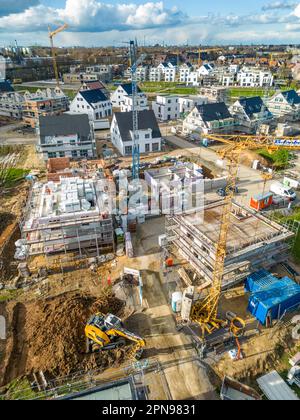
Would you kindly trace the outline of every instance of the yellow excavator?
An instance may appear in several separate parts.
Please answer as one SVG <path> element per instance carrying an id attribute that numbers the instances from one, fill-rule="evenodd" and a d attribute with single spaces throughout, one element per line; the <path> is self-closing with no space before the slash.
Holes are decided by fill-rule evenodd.
<path id="1" fill-rule="evenodd" d="M 101 313 L 98 313 L 91 317 L 85 328 L 85 333 L 87 340 L 87 348 L 88 352 L 93 352 L 111 350 L 122 347 L 126 345 L 126 340 L 136 343 L 130 355 L 134 357 L 137 361 L 141 359 L 146 345 L 145 340 L 137 335 L 125 329 L 121 319 L 112 314 L 105 315 Z"/>

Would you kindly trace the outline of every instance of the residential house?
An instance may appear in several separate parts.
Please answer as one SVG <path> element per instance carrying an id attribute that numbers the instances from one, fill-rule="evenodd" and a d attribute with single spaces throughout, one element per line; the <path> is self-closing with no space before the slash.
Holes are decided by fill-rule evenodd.
<path id="1" fill-rule="evenodd" d="M 108 118 L 112 116 L 112 104 L 109 98 L 103 93 L 101 89 L 95 89 L 91 90 L 80 90 L 75 97 L 71 104 L 70 109 L 71 113 L 88 114 L 90 120 L 94 125 L 95 129 L 106 129 L 110 127 Z"/>
<path id="2" fill-rule="evenodd" d="M 101 90 L 103 94 L 107 96 L 109 95 L 109 91 L 101 81 L 83 81 L 81 85 L 80 90 L 93 90 L 97 89 Z"/>
<path id="3" fill-rule="evenodd" d="M 271 113 L 276 117 L 284 117 L 286 121 L 296 121 L 300 119 L 300 97 L 295 90 L 288 90 L 290 91 L 280 92 L 276 93 L 267 103 L 267 105 Z"/>
<path id="4" fill-rule="evenodd" d="M 115 92 L 113 92 L 111 96 L 111 100 L 113 107 L 120 108 L 125 101 L 125 97 L 132 96 L 132 83 L 125 83 L 127 84 L 123 84 L 119 85 Z M 138 86 L 137 89 L 138 96 L 144 96 L 144 94 Z"/>
<path id="5" fill-rule="evenodd" d="M 223 86 L 227 87 L 234 86 L 236 82 L 236 74 L 231 72 L 224 72 L 221 77 L 220 84 Z"/>
<path id="6" fill-rule="evenodd" d="M 138 132 L 136 138 L 139 148 L 141 154 L 161 151 L 161 147 L 162 137 L 154 112 L 150 110 L 148 111 L 144 111 L 138 112 Z M 111 140 L 114 145 L 119 151 L 122 156 L 131 156 L 133 152 L 134 141 L 133 134 L 133 117 L 132 112 L 118 112 L 114 114 L 111 127 Z"/>
<path id="7" fill-rule="evenodd" d="M 99 64 L 101 65 L 95 65 L 86 67 L 86 73 L 89 74 L 93 74 L 97 76 L 98 80 L 106 83 L 110 83 L 112 81 L 113 75 L 112 67 L 113 66 L 109 65 Z"/>
<path id="8" fill-rule="evenodd" d="M 24 99 L 23 95 L 22 95 L 17 92 L 11 91 L 13 92 L 8 92 L 0 93 L 0 116 L 2 116 L 17 119 L 22 119 L 23 111 L 23 107 Z"/>
<path id="9" fill-rule="evenodd" d="M 237 81 L 240 86 L 245 87 L 268 87 L 273 86 L 274 78 L 271 72 L 266 70 L 262 70 L 258 68 L 253 68 L 243 67 L 237 74 Z"/>
<path id="10" fill-rule="evenodd" d="M 62 114 L 64 115 L 52 116 L 40 116 L 39 121 L 39 139 L 38 150 L 42 154 L 45 161 L 51 158 L 62 158 L 64 157 L 73 159 L 92 158 L 96 157 L 96 145 L 93 126 L 87 114 Z"/>
<path id="11" fill-rule="evenodd" d="M 225 133 L 229 133 L 234 129 L 235 121 L 224 102 L 220 103 L 213 103 L 196 106 L 184 121 L 183 126 L 183 133 L 187 135 L 196 132 L 202 134 L 220 133 L 221 132 Z"/>
<path id="12" fill-rule="evenodd" d="M 168 63 L 164 62 L 159 64 L 158 69 L 160 69 L 162 72 L 163 73 L 165 82 L 174 82 L 176 81 L 176 77 L 177 67 L 171 63 L 170 62 Z"/>
<path id="13" fill-rule="evenodd" d="M 178 101 L 179 105 L 179 111 L 180 115 L 183 115 L 188 114 L 193 110 L 195 106 L 199 106 L 208 103 L 208 99 L 207 97 L 199 96 L 190 96 L 188 97 L 179 97 Z"/>
<path id="14" fill-rule="evenodd" d="M 215 86 L 211 87 L 207 86 L 208 87 L 201 87 L 199 91 L 199 94 L 208 98 L 209 102 L 227 102 L 228 90 L 224 87 Z"/>
<path id="15" fill-rule="evenodd" d="M 156 102 L 152 102 L 152 108 L 155 114 L 156 118 L 160 120 L 161 121 L 167 121 L 174 120 L 178 119 L 180 115 L 179 108 L 179 100 L 178 96 L 172 95 L 160 95 L 156 97 Z"/>
<path id="16" fill-rule="evenodd" d="M 149 68 L 146 66 L 138 66 L 136 70 L 136 77 L 137 81 L 142 82 L 147 81 L 149 77 Z"/>
<path id="17" fill-rule="evenodd" d="M 213 72 L 215 68 L 214 64 L 213 64 L 205 63 L 207 64 L 203 64 L 198 70 L 197 68 L 197 72 L 200 77 L 203 76 L 208 76 Z"/>
<path id="18" fill-rule="evenodd" d="M 69 99 L 60 88 L 56 87 L 55 89 L 38 90 L 36 93 L 31 93 L 27 92 L 24 94 L 23 111 L 22 109 L 24 125 L 25 124 L 32 127 L 37 129 L 40 116 L 55 115 L 59 115 L 69 110 Z"/>
<path id="19" fill-rule="evenodd" d="M 179 72 L 179 81 L 182 83 L 188 83 L 188 79 L 192 71 L 192 66 L 190 63 L 186 63 L 181 66 L 180 65 Z"/>
<path id="20" fill-rule="evenodd" d="M 149 110 L 147 96 L 143 93 L 142 92 L 136 97 L 135 106 L 137 111 Z M 131 112 L 133 109 L 133 96 L 131 95 L 127 95 L 129 96 L 124 96 L 124 101 L 121 105 L 121 112 Z"/>
<path id="21" fill-rule="evenodd" d="M 248 134 L 255 133 L 260 126 L 269 122 L 273 119 L 273 116 L 266 105 L 264 103 L 260 96 L 255 97 L 247 98 L 241 98 L 234 103 L 230 108 L 230 112 L 232 116 L 234 116 L 236 124 L 244 132 Z"/>
<path id="22" fill-rule="evenodd" d="M 151 67 L 149 73 L 149 81 L 152 82 L 159 82 L 163 80 L 164 78 L 164 74 L 161 69 L 160 67 Z"/>
<path id="23" fill-rule="evenodd" d="M 187 86 L 192 86 L 196 87 L 199 86 L 199 76 L 197 72 L 195 71 L 192 72 L 191 71 L 187 78 Z"/>

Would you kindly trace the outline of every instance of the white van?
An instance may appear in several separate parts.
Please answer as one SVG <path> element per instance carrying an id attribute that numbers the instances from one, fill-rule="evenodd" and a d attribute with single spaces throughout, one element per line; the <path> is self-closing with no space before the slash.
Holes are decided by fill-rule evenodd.
<path id="1" fill-rule="evenodd" d="M 271 192 L 282 197 L 290 199 L 291 201 L 295 201 L 297 197 L 296 193 L 294 192 L 292 188 L 284 186 L 284 185 L 278 182 L 277 183 L 273 183 L 270 187 L 270 192 Z"/>

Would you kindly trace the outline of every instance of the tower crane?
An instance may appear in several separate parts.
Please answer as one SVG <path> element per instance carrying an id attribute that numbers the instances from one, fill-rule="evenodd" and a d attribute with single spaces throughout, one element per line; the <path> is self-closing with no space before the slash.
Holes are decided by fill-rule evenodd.
<path id="1" fill-rule="evenodd" d="M 50 26 L 48 27 L 49 33 L 50 42 L 52 55 L 53 60 L 53 64 L 56 82 L 57 83 L 57 87 L 60 87 L 60 84 L 59 75 L 56 57 L 56 53 L 54 45 L 54 37 L 69 27 L 67 26 L 69 25 L 65 24 L 53 31 L 52 32 Z"/>
<path id="2" fill-rule="evenodd" d="M 138 136 L 138 95 L 137 78 L 136 71 L 137 73 L 137 68 L 144 60 L 146 56 L 144 53 L 141 57 L 137 59 L 137 45 L 136 41 L 130 41 L 129 45 L 130 47 L 130 61 L 131 71 L 132 93 L 132 104 L 133 126 L 133 131 L 132 129 L 133 137 L 132 164 L 132 175 L 133 179 L 139 179 L 140 165 L 140 154 Z"/>
<path id="3" fill-rule="evenodd" d="M 240 157 L 243 151 L 248 150 L 257 150 L 265 147 L 270 153 L 281 149 L 286 150 L 300 150 L 300 139 L 284 137 L 277 139 L 271 136 L 263 136 L 223 135 L 207 135 L 206 138 L 222 143 L 226 146 L 218 152 L 221 158 L 227 160 L 228 166 L 228 180 L 221 222 L 219 237 L 217 245 L 216 259 L 214 269 L 212 285 L 206 297 L 194 304 L 191 314 L 191 321 L 200 325 L 203 335 L 210 334 L 224 325 L 224 321 L 218 318 L 218 311 L 222 288 L 222 284 L 227 247 L 227 240 L 230 227 L 230 220 L 236 187 Z"/>

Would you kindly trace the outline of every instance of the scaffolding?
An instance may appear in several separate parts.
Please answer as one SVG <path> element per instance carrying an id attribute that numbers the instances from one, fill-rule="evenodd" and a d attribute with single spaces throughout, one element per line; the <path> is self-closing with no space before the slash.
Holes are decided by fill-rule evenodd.
<path id="1" fill-rule="evenodd" d="M 243 280 L 253 271 L 263 268 L 269 268 L 275 264 L 286 260 L 290 251 L 289 241 L 295 237 L 295 233 L 290 229 L 247 208 L 234 203 L 231 215 L 231 225 L 227 245 L 227 253 L 223 278 L 223 289 L 231 287 Z M 166 232 L 168 244 L 175 245 L 182 257 L 188 261 L 190 265 L 202 278 L 203 282 L 200 288 L 207 288 L 212 282 L 217 250 L 217 240 L 216 236 L 219 228 L 221 214 L 224 203 L 219 201 L 206 205 L 204 209 L 204 217 L 201 223 L 197 221 L 197 215 L 179 215 L 167 216 L 166 225 Z"/>
<path id="2" fill-rule="evenodd" d="M 27 205 L 21 224 L 22 237 L 28 248 L 28 256 L 45 255 L 53 255 L 62 253 L 77 252 L 79 257 L 99 256 L 105 253 L 114 252 L 114 238 L 113 219 L 104 204 L 103 192 L 99 188 L 97 181 L 93 180 L 85 180 L 76 185 L 77 178 L 69 178 L 64 180 L 66 186 L 63 190 L 63 180 L 57 184 L 52 183 L 44 184 L 35 183 L 32 187 Z M 83 192 L 78 196 L 77 185 L 83 186 Z M 63 202 L 63 196 L 67 196 L 71 201 Z M 73 181 L 72 192 L 67 188 Z M 89 194 L 90 202 L 84 198 Z"/>

